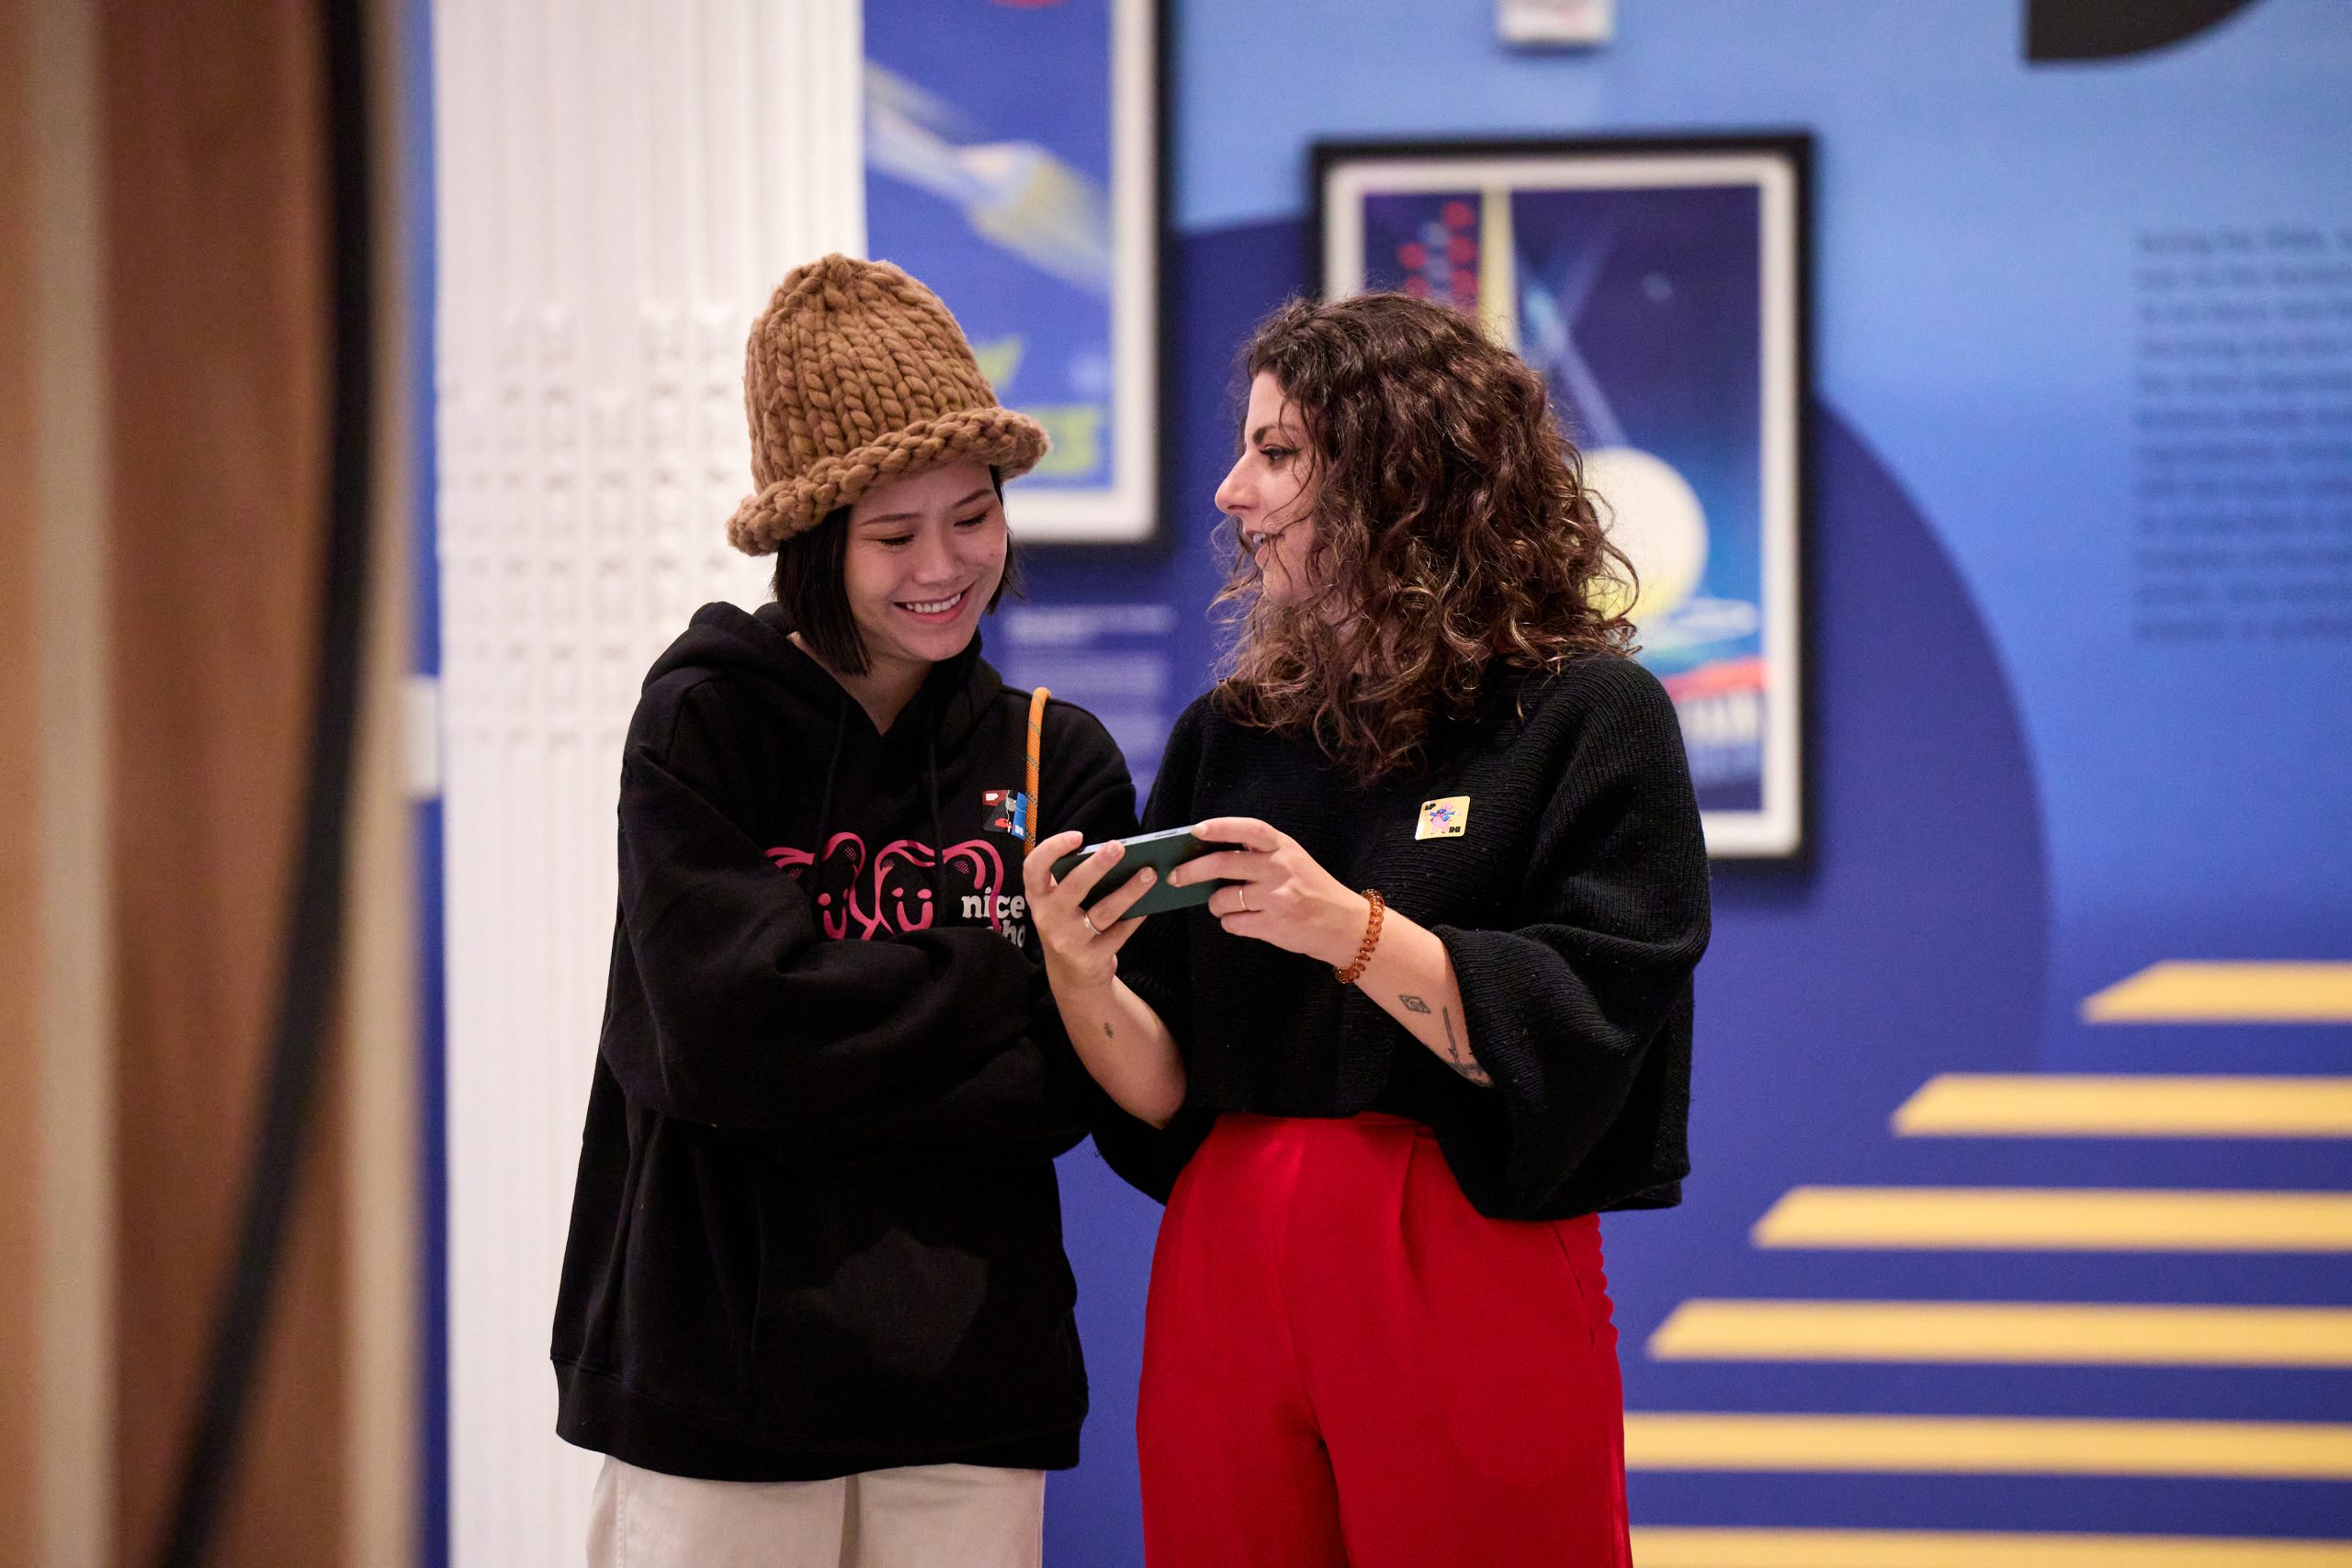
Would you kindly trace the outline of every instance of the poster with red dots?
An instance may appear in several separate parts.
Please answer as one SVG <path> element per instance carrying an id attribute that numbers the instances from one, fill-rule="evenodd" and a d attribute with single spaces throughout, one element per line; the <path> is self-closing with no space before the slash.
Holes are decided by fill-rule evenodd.
<path id="1" fill-rule="evenodd" d="M 1713 854 L 1781 858 L 1801 852 L 1804 827 L 1801 540 L 1806 371 L 1804 224 L 1809 144 L 1798 137 L 1539 143 L 1325 144 L 1317 153 L 1318 226 L 1327 296 L 1393 290 L 1465 312 L 1539 372 L 1614 541 L 1634 563 L 1640 582 L 1629 607 L 1646 664 L 1674 697 Z"/>
<path id="2" fill-rule="evenodd" d="M 1474 314 L 1478 310 L 1480 192 L 1421 193 L 1367 197 L 1364 203 L 1366 235 L 1378 237 L 1367 264 L 1381 284 Z"/>

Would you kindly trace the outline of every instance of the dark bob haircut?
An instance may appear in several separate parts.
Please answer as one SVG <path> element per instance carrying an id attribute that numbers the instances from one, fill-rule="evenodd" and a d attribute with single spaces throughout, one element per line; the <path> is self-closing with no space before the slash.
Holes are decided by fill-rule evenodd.
<path id="1" fill-rule="evenodd" d="M 824 665 L 843 675 L 863 675 L 868 669 L 867 654 L 850 609 L 845 591 L 844 570 L 850 507 L 841 507 L 827 514 L 818 525 L 785 541 L 777 549 L 772 592 L 789 626 Z M 1019 597 L 1018 553 L 1008 533 L 1003 572 L 983 613 L 993 614 L 1008 588 Z M 989 476 L 1001 504 L 1003 483 L 992 466 Z"/>

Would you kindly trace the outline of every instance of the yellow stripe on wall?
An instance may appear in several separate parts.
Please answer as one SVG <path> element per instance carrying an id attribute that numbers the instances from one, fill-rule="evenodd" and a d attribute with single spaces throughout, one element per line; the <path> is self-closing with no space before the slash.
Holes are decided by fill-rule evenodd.
<path id="1" fill-rule="evenodd" d="M 2352 1022 L 2352 962 L 2161 962 L 2087 998 L 2080 1007 L 2084 1020 L 2094 1022 L 2294 1022 L 2323 1023 Z"/>
<path id="2" fill-rule="evenodd" d="M 2311 1076 L 2006 1075 L 1946 1074 L 1931 1078 L 1893 1114 L 1894 1132 L 1906 1136 L 2016 1136 L 2291 1138 L 2352 1138 L 2352 1077 Z"/>
<path id="3" fill-rule="evenodd" d="M 1650 1338 L 1647 1350 L 1654 1359 L 1784 1361 L 2290 1367 L 2352 1368 L 2352 1311 L 2339 1308 L 2018 1303 L 1697 1299 L 1681 1303 Z"/>
<path id="4" fill-rule="evenodd" d="M 1760 1247 L 2127 1251 L 2337 1253 L 2352 1251 L 2352 1192 L 2121 1189 L 1810 1187 L 1792 1189 L 1753 1226 L 1752 1240 Z"/>
<path id="5" fill-rule="evenodd" d="M 2352 1568 L 2352 1540 L 2256 1538 L 1811 1529 L 1727 1529 L 1647 1527 L 1632 1530 L 1634 1561 L 1644 1568 Z"/>
<path id="6" fill-rule="evenodd" d="M 1628 1412 L 1625 1417 L 1626 1464 L 1632 1469 L 1750 1472 L 2147 1476 L 2334 1481 L 2352 1481 L 2352 1424 L 1849 1415 Z"/>

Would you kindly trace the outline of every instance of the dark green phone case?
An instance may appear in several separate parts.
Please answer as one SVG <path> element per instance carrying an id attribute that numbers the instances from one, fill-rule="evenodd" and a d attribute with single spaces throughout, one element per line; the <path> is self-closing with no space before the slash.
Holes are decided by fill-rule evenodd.
<path id="1" fill-rule="evenodd" d="M 1232 885 L 1221 879 L 1191 886 L 1172 886 L 1166 880 L 1170 872 L 1183 862 L 1227 846 L 1203 842 L 1188 827 L 1124 839 L 1124 854 L 1083 903 L 1088 908 L 1115 890 L 1143 866 L 1154 867 L 1159 879 L 1127 913 L 1131 916 L 1145 916 L 1204 904 L 1216 888 Z M 1058 859 L 1051 869 L 1057 882 L 1102 846 L 1094 843 Z"/>

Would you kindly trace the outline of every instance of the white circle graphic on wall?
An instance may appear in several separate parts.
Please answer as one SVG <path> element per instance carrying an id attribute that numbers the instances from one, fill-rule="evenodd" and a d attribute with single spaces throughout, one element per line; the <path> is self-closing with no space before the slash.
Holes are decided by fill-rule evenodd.
<path id="1" fill-rule="evenodd" d="M 1702 505 L 1691 486 L 1668 462 L 1636 447 L 1603 447 L 1584 454 L 1584 476 L 1587 488 L 1593 494 L 1610 538 L 1633 562 L 1638 576 L 1638 592 L 1628 615 L 1639 628 L 1670 618 L 1690 597 L 1703 577 L 1708 553 L 1708 532 Z"/>

